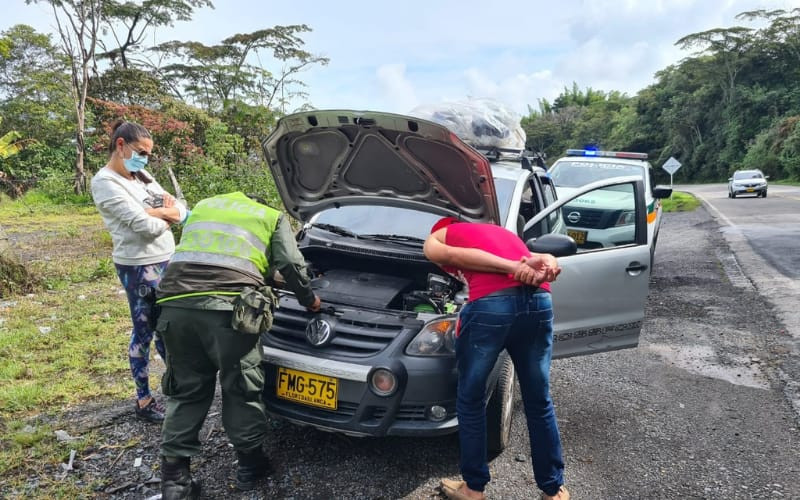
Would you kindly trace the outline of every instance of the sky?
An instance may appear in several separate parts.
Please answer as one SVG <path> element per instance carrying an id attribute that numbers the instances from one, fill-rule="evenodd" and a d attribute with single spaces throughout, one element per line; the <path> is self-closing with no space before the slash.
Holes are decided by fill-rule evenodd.
<path id="1" fill-rule="evenodd" d="M 673 45 L 683 36 L 705 30 L 740 25 L 755 26 L 735 18 L 738 13 L 751 10 L 800 7 L 800 0 L 515 0 L 405 0 L 398 2 L 379 0 L 338 2 L 327 0 L 212 0 L 216 8 L 197 10 L 192 21 L 176 23 L 174 27 L 160 28 L 154 35 L 156 43 L 169 40 L 195 40 L 211 46 L 236 33 L 248 33 L 276 25 L 307 24 L 313 31 L 302 35 L 306 51 L 329 58 L 331 63 L 302 72 L 298 77 L 307 84 L 308 103 L 318 109 L 353 109 L 408 113 L 413 107 L 474 97 L 496 99 L 521 115 L 528 115 L 528 105 L 537 110 L 540 98 L 552 102 L 567 86 L 607 91 L 617 90 L 632 95 L 654 82 L 654 73 L 693 54 Z M 53 14 L 45 2 L 29 5 L 23 0 L 1 0 L 5 7 L 0 23 L 0 32 L 20 22 L 43 32 L 55 32 Z M 279 66 L 264 64 L 268 69 L 277 70 Z"/>

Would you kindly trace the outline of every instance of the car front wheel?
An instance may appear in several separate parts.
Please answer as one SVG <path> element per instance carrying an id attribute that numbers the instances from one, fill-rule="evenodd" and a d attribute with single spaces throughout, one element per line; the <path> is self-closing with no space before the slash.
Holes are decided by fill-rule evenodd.
<path id="1" fill-rule="evenodd" d="M 509 356 L 504 355 L 497 382 L 491 397 L 488 402 L 486 414 L 487 418 L 487 449 L 490 459 L 500 454 L 507 446 L 510 439 L 513 409 L 514 389 L 514 366 Z"/>

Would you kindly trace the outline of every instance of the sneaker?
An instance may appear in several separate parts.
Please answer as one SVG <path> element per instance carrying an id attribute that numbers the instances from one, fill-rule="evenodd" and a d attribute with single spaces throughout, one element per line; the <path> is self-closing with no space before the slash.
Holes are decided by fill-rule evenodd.
<path id="1" fill-rule="evenodd" d="M 135 413 L 137 418 L 153 423 L 162 423 L 165 417 L 165 410 L 164 406 L 158 403 L 155 398 L 151 398 L 150 402 L 144 407 L 140 407 L 137 400 L 135 404 Z"/>

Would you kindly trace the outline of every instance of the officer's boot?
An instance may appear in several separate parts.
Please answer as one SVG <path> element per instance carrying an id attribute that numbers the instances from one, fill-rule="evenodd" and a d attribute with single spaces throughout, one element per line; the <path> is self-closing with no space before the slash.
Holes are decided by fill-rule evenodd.
<path id="1" fill-rule="evenodd" d="M 245 491 L 254 489 L 258 480 L 266 476 L 272 472 L 270 461 L 263 452 L 261 445 L 255 449 L 247 452 L 237 451 L 238 463 L 236 478 L 236 485 L 239 490 Z"/>
<path id="2" fill-rule="evenodd" d="M 167 457 L 161 456 L 161 463 L 162 485 L 162 500 L 181 500 L 188 499 L 195 500 L 199 498 L 200 494 L 200 485 L 191 478 L 190 471 L 190 459 L 187 457 Z"/>

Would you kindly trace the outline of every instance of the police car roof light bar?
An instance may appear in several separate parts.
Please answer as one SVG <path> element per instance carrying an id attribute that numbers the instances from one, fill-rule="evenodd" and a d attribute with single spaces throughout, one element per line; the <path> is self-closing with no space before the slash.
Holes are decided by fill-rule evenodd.
<path id="1" fill-rule="evenodd" d="M 600 151 L 596 150 L 574 149 L 569 149 L 565 152 L 567 156 L 576 156 L 599 157 L 608 157 L 623 158 L 645 160 L 649 157 L 647 153 L 628 152 Z"/>

